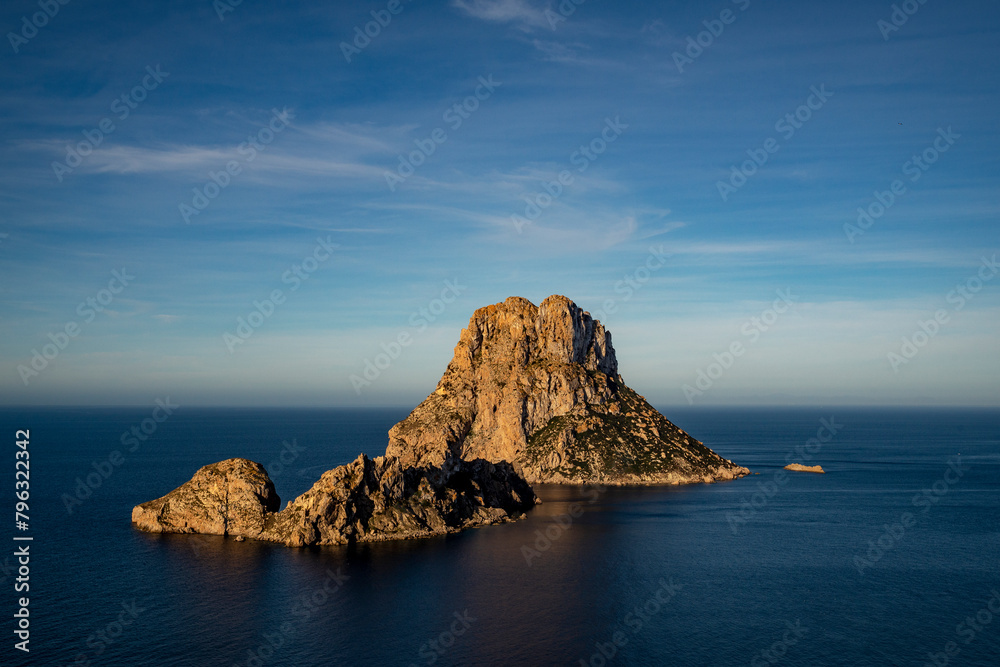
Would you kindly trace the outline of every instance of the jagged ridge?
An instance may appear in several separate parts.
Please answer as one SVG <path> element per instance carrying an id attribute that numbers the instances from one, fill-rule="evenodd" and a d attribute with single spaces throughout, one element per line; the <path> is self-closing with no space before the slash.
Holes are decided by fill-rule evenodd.
<path id="1" fill-rule="evenodd" d="M 369 458 L 362 454 L 353 462 L 325 472 L 312 488 L 279 512 L 280 501 L 262 465 L 245 459 L 231 459 L 200 468 L 190 480 L 161 498 L 133 507 L 132 520 L 137 527 L 148 532 L 215 534 L 277 542 L 290 546 L 324 545 L 415 538 L 446 534 L 472 527 L 517 520 L 538 501 L 530 486 L 506 462 L 495 464 L 485 461 L 450 461 L 442 467 L 405 468 L 394 457 Z"/>

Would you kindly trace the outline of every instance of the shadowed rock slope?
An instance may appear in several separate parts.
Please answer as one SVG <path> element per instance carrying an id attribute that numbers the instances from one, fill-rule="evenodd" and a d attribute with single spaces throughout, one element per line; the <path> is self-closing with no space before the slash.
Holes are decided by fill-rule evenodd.
<path id="1" fill-rule="evenodd" d="M 231 459 L 200 468 L 191 480 L 161 498 L 134 507 L 131 518 L 137 528 L 150 532 L 217 534 L 276 542 L 291 546 L 327 545 L 414 538 L 446 534 L 472 527 L 506 522 L 520 518 L 537 500 L 530 486 L 506 462 L 495 464 L 485 461 L 450 461 L 440 467 L 429 466 L 405 469 L 394 457 L 379 457 L 373 460 L 361 455 L 354 462 L 326 471 L 314 486 L 279 512 L 280 501 L 263 466 L 245 459 Z"/>
<path id="2" fill-rule="evenodd" d="M 721 457 L 667 420 L 638 394 L 626 386 L 620 375 L 609 331 L 566 297 L 553 295 L 537 306 L 519 296 L 476 310 L 461 335 L 452 360 L 434 392 L 390 431 L 387 455 L 398 457 L 404 466 L 439 465 L 450 458 L 513 462 L 531 483 L 674 484 L 734 479 L 750 471 Z"/>

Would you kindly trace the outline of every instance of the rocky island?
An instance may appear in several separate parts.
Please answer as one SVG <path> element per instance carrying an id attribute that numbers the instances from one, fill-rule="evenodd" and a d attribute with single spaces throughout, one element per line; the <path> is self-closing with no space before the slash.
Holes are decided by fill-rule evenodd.
<path id="1" fill-rule="evenodd" d="M 537 306 L 519 296 L 476 310 L 461 335 L 452 359 L 433 393 L 390 431 L 386 455 L 372 460 L 365 456 L 324 473 L 312 488 L 279 510 L 281 503 L 263 466 L 245 459 L 231 459 L 200 468 L 191 480 L 162 497 L 134 507 L 131 520 L 138 529 L 150 532 L 218 534 L 276 542 L 295 547 L 424 537 L 515 520 L 538 502 L 530 483 L 626 485 L 678 484 L 732 480 L 750 472 L 723 458 L 667 420 L 622 380 L 609 331 L 566 297 L 550 296 Z"/>
<path id="2" fill-rule="evenodd" d="M 517 296 L 476 311 L 461 334 L 453 358 L 434 392 L 390 431 L 387 453 L 398 457 L 407 465 L 437 464 L 450 455 L 465 459 L 482 458 L 491 461 L 510 461 L 520 468 L 528 482 L 617 485 L 640 484 L 676 484 L 735 479 L 750 471 L 723 458 L 667 420 L 622 380 L 609 331 L 565 296 L 550 296 L 538 306 Z"/>
<path id="3" fill-rule="evenodd" d="M 493 464 L 486 461 L 450 461 L 440 467 L 403 468 L 398 459 L 389 456 L 370 459 L 362 454 L 353 462 L 325 472 L 312 488 L 279 511 L 280 500 L 262 465 L 245 459 L 231 459 L 200 468 L 191 480 L 161 498 L 133 507 L 132 522 L 137 528 L 150 532 L 215 534 L 277 542 L 290 546 L 326 545 L 414 538 L 448 534 L 467 528 L 510 521 L 520 517 L 538 502 L 533 490 L 507 463 Z"/>
<path id="4" fill-rule="evenodd" d="M 802 472 L 821 473 L 825 473 L 825 472 L 820 465 L 811 466 L 807 466 L 803 464 L 795 463 L 791 463 L 783 467 L 787 470 Z"/>

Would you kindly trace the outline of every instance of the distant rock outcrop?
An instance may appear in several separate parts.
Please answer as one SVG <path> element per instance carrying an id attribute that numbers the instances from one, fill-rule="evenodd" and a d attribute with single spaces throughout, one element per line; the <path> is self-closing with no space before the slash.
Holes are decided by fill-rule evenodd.
<path id="1" fill-rule="evenodd" d="M 290 546 L 324 545 L 402 539 L 442 535 L 477 526 L 506 522 L 519 518 L 538 501 L 530 486 L 506 463 L 493 464 L 486 461 L 448 461 L 443 467 L 403 468 L 397 458 L 379 457 L 373 460 L 361 455 L 354 462 L 327 471 L 313 487 L 278 512 L 280 501 L 262 465 L 243 459 L 232 459 L 201 468 L 191 480 L 162 498 L 134 507 L 131 519 L 138 528 L 151 532 L 205 533 L 278 542 Z"/>
<path id="2" fill-rule="evenodd" d="M 137 527 L 148 532 L 189 533 L 256 536 L 262 532 L 268 515 L 279 510 L 280 500 L 264 467 L 247 459 L 235 458 L 201 467 L 189 481 L 159 499 L 146 502 L 133 508 L 132 521 Z"/>
<path id="3" fill-rule="evenodd" d="M 461 334 L 453 358 L 434 392 L 390 431 L 387 452 L 407 466 L 438 465 L 449 457 L 513 462 L 530 482 L 625 484 L 673 484 L 734 479 L 750 471 L 721 457 L 674 425 L 625 384 L 619 373 L 611 336 L 600 323 L 564 296 L 550 296 L 538 306 L 516 296 L 476 311 Z"/>
<path id="4" fill-rule="evenodd" d="M 806 466 L 802 464 L 794 463 L 785 466 L 785 470 L 795 471 L 817 473 L 825 473 L 825 472 L 820 465 L 810 466 Z"/>

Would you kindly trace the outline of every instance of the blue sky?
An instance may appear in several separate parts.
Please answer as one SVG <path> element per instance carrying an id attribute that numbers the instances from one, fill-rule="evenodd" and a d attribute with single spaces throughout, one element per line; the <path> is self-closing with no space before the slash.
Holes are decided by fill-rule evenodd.
<path id="1" fill-rule="evenodd" d="M 656 405 L 998 404 L 1000 393 L 1000 280 L 989 262 L 998 252 L 1000 6 L 990 2 L 912 2 L 912 16 L 881 2 L 642 2 L 507 0 L 317 3 L 244 1 L 222 13 L 210 0 L 164 3 L 70 1 L 47 18 L 36 3 L 18 0 L 4 4 L 0 108 L 5 128 L 0 166 L 0 402 L 7 404 L 147 404 L 164 395 L 183 405 L 414 405 L 433 389 L 472 310 L 517 294 L 538 303 L 549 294 L 565 294 L 602 319 L 613 334 L 623 377 Z M 236 329 L 277 290 L 280 303 L 244 338 Z M 865 229 L 855 228 L 859 206 L 876 213 L 894 199 Z"/>

